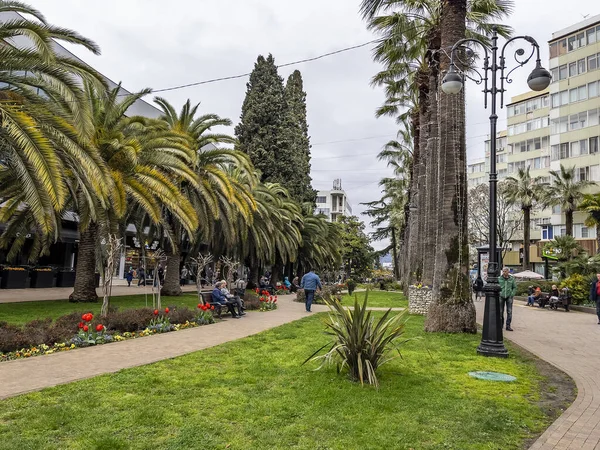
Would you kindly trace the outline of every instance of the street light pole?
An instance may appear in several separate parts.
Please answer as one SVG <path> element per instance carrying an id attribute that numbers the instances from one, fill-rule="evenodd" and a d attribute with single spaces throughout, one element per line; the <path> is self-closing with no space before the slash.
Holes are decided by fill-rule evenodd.
<path id="1" fill-rule="evenodd" d="M 490 201 L 489 234 L 489 260 L 487 272 L 487 284 L 484 289 L 486 295 L 484 311 L 482 338 L 477 350 L 479 354 L 484 356 L 507 357 L 508 353 L 503 343 L 502 324 L 502 313 L 500 307 L 500 287 L 498 279 L 500 271 L 497 248 L 497 177 L 496 166 L 497 102 L 497 94 L 500 94 L 500 108 L 503 108 L 504 92 L 504 83 L 511 84 L 510 74 L 516 69 L 526 64 L 536 55 L 536 66 L 528 78 L 528 86 L 535 91 L 541 91 L 547 88 L 551 79 L 550 73 L 541 66 L 539 44 L 531 36 L 518 36 L 505 41 L 498 58 L 498 37 L 497 30 L 494 26 L 491 39 L 491 45 L 484 43 L 477 39 L 462 39 L 452 47 L 450 67 L 442 82 L 442 90 L 448 94 L 458 94 L 462 88 L 465 76 L 478 84 L 484 83 L 484 105 L 486 109 L 488 93 L 491 97 L 490 132 L 491 137 L 490 150 L 489 198 Z M 525 55 L 524 49 L 518 49 L 513 56 L 517 65 L 505 75 L 506 61 L 504 54 L 508 44 L 520 39 L 526 41 L 532 45 L 532 52 L 526 59 L 521 58 Z M 483 75 L 460 58 L 463 53 L 472 60 L 473 52 L 467 44 L 477 44 L 484 50 Z M 465 71 L 459 72 L 455 60 L 459 61 L 463 67 L 468 67 Z M 466 71 L 474 73 L 478 78 L 471 77 Z M 491 85 L 488 89 L 488 76 L 491 76 Z M 498 70 L 500 74 L 500 87 L 498 87 Z"/>

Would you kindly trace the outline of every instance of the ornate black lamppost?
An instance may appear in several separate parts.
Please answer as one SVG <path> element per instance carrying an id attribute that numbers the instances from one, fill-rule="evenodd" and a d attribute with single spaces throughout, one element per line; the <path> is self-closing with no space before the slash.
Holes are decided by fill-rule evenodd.
<path id="1" fill-rule="evenodd" d="M 541 91 L 547 88 L 551 80 L 551 74 L 541 66 L 539 45 L 531 36 L 517 36 L 506 41 L 498 58 L 497 31 L 494 27 L 490 46 L 476 39 L 462 39 L 452 47 L 450 67 L 442 82 L 442 90 L 448 94 L 460 93 L 466 76 L 477 84 L 483 83 L 484 105 L 487 110 L 487 96 L 491 96 L 490 132 L 491 137 L 490 154 L 489 195 L 490 202 L 489 235 L 489 261 L 487 273 L 487 284 L 484 289 L 486 294 L 482 338 L 481 342 L 477 349 L 478 353 L 485 356 L 507 357 L 508 353 L 503 343 L 502 324 L 500 305 L 500 288 L 498 280 L 500 270 L 497 251 L 496 227 L 497 215 L 496 133 L 497 121 L 496 106 L 498 92 L 500 96 L 500 108 L 503 108 L 504 85 L 512 82 L 510 75 L 513 71 L 529 62 L 536 54 L 536 66 L 529 76 L 527 81 L 530 88 L 535 91 Z M 506 63 L 504 52 L 509 44 L 518 39 L 527 41 L 532 47 L 531 55 L 524 59 L 525 51 L 519 48 L 513 55 L 517 65 L 505 75 Z M 483 75 L 461 60 L 461 54 L 471 58 L 473 51 L 466 46 L 470 43 L 477 44 L 484 50 Z M 459 60 L 466 69 L 460 73 L 454 60 Z M 474 73 L 479 78 L 472 78 L 468 73 Z M 498 87 L 498 72 L 500 72 L 500 87 Z M 491 87 L 487 87 L 489 79 Z"/>

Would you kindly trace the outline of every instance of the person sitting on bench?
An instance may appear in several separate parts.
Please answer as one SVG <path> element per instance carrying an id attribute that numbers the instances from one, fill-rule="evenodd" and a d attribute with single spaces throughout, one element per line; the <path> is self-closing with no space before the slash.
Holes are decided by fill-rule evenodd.
<path id="1" fill-rule="evenodd" d="M 234 307 L 234 303 L 230 301 L 222 294 L 221 289 L 221 284 L 219 281 L 215 286 L 214 290 L 212 292 L 212 302 L 222 304 L 220 305 L 226 306 L 228 310 L 231 314 L 233 318 L 240 318 L 240 316 L 236 314 Z"/>
<path id="2" fill-rule="evenodd" d="M 240 296 L 231 294 L 227 288 L 227 284 L 226 280 L 221 280 L 220 283 L 221 288 L 221 292 L 227 299 L 229 301 L 235 304 L 237 304 L 238 308 L 238 313 L 240 316 L 245 315 L 243 306 Z"/>

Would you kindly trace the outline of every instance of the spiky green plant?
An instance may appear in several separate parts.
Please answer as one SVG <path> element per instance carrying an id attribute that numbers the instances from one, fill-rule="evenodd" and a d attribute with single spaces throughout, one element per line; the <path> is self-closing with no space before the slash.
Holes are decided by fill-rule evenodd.
<path id="1" fill-rule="evenodd" d="M 405 310 L 393 316 L 391 308 L 378 319 L 372 316 L 372 312 L 367 310 L 368 290 L 361 305 L 356 294 L 353 308 L 345 308 L 340 302 L 330 298 L 325 300 L 330 309 L 329 315 L 326 323 L 327 329 L 326 333 L 332 337 L 331 341 L 320 348 L 303 362 L 320 361 L 319 369 L 327 365 L 336 364 L 338 373 L 347 369 L 350 377 L 353 381 L 359 381 L 361 385 L 368 384 L 378 387 L 379 383 L 376 374 L 378 367 L 400 356 L 399 345 L 407 341 L 397 342 L 404 332 Z M 326 347 L 330 347 L 325 354 L 320 354 Z"/>

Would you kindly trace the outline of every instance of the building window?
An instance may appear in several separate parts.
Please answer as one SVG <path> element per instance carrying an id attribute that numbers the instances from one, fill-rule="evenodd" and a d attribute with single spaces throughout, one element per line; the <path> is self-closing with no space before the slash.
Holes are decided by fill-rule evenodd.
<path id="1" fill-rule="evenodd" d="M 326 200 L 326 196 L 317 196 L 316 199 L 316 203 L 324 203 L 328 202 Z"/>
<path id="2" fill-rule="evenodd" d="M 568 68 L 568 75 L 569 77 L 573 77 L 577 75 L 577 63 L 575 62 L 571 62 L 573 63 L 569 63 Z"/>
<path id="3" fill-rule="evenodd" d="M 588 228 L 584 226 L 582 226 L 581 229 L 581 238 L 588 238 L 589 236 Z"/>
<path id="4" fill-rule="evenodd" d="M 545 240 L 552 240 L 553 238 L 553 230 L 552 226 L 548 225 L 544 225 L 546 226 L 542 226 L 542 239 Z"/>
<path id="5" fill-rule="evenodd" d="M 553 42 L 555 43 L 550 44 L 549 48 L 550 58 L 554 58 L 558 56 L 558 42 Z"/>
<path id="6" fill-rule="evenodd" d="M 563 65 L 559 67 L 559 80 L 563 80 L 568 78 L 568 72 L 567 65 Z"/>
<path id="7" fill-rule="evenodd" d="M 551 74 L 551 82 L 557 82 L 559 79 L 559 72 L 558 68 L 553 68 L 550 70 Z M 509 118 L 510 116 L 511 115 L 509 111 Z"/>
<path id="8" fill-rule="evenodd" d="M 580 75 L 586 72 L 586 59 L 584 58 L 577 61 L 578 70 L 578 74 Z"/>
<path id="9" fill-rule="evenodd" d="M 594 81 L 596 82 L 589 83 L 588 86 L 588 96 L 589 98 L 593 98 L 598 96 L 598 82 Z"/>
<path id="10" fill-rule="evenodd" d="M 598 153 L 599 147 L 598 136 L 589 138 L 589 153 L 592 154 Z"/>
<path id="11" fill-rule="evenodd" d="M 564 55 L 567 53 L 567 42 L 566 38 L 561 40 L 558 43 L 559 49 L 558 47 L 558 52 L 559 56 Z"/>
<path id="12" fill-rule="evenodd" d="M 568 50 L 569 52 L 574 50 L 578 48 L 576 36 L 570 36 L 568 39 Z"/>
<path id="13" fill-rule="evenodd" d="M 590 28 L 592 29 L 588 29 L 586 33 L 587 35 L 587 43 L 588 45 L 592 44 L 596 42 L 596 35 L 595 28 Z M 557 48 L 556 51 L 557 53 Z"/>
<path id="14" fill-rule="evenodd" d="M 598 109 L 588 110 L 588 126 L 594 126 L 599 124 L 599 111 Z"/>
<path id="15" fill-rule="evenodd" d="M 597 56 L 598 55 L 591 55 L 593 56 L 589 56 L 587 60 L 588 62 L 588 71 L 593 71 L 597 69 L 598 68 L 597 61 L 598 63 Z"/>

